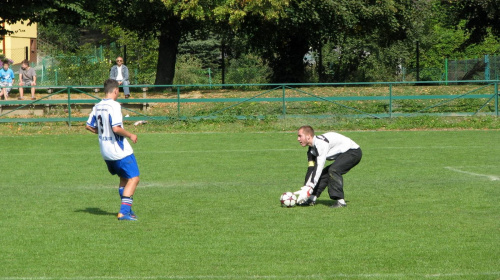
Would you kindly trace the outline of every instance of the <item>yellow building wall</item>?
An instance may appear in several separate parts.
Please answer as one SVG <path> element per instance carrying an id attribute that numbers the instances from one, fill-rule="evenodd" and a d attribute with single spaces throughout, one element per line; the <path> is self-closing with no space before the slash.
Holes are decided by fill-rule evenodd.
<path id="1" fill-rule="evenodd" d="M 36 63 L 36 49 L 37 29 L 37 25 L 38 24 L 34 23 L 28 26 L 26 22 L 22 23 L 18 22 L 14 24 L 5 24 L 6 29 L 15 32 L 5 36 L 4 40 L 0 43 L 0 47 L 4 56 L 13 60 L 14 64 L 18 64 L 26 58 L 26 47 L 28 47 L 28 60 Z"/>

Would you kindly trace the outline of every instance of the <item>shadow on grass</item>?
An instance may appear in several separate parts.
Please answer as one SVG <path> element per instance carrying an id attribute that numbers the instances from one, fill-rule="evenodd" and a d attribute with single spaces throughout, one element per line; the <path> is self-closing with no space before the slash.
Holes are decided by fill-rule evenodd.
<path id="1" fill-rule="evenodd" d="M 321 205 L 328 206 L 328 207 L 335 203 L 335 200 L 317 200 L 316 203 L 316 205 Z M 346 204 L 347 203 L 350 201 L 346 200 Z"/>
<path id="2" fill-rule="evenodd" d="M 113 213 L 105 211 L 99 208 L 95 208 L 89 207 L 88 208 L 76 210 L 73 212 L 87 213 L 95 215 L 117 215 L 117 213 Z"/>

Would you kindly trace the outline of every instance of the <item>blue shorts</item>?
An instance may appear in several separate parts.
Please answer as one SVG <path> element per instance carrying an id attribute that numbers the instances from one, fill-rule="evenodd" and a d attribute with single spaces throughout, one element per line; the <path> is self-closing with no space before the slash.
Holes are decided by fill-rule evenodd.
<path id="1" fill-rule="evenodd" d="M 107 165 L 109 172 L 113 175 L 117 174 L 119 177 L 129 179 L 134 177 L 138 177 L 140 175 L 138 165 L 135 158 L 134 154 L 132 154 L 122 159 L 114 161 L 106 160 L 105 161 Z"/>

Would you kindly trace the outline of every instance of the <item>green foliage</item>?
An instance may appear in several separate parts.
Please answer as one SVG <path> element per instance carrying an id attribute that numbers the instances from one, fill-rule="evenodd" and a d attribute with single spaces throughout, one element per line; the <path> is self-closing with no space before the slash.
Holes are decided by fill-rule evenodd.
<path id="1" fill-rule="evenodd" d="M 220 68 L 221 64 L 221 40 L 214 34 L 210 33 L 206 34 L 199 32 L 193 34 L 189 34 L 184 37 L 179 44 L 179 48 L 178 55 L 184 55 L 188 54 L 192 56 L 196 56 L 202 63 L 202 68 L 207 68 L 216 69 Z"/>
<path id="2" fill-rule="evenodd" d="M 270 74 L 272 71 L 265 63 L 262 58 L 252 54 L 247 54 L 235 59 L 229 60 L 229 66 L 227 70 L 226 81 L 227 83 L 240 84 L 251 84 L 268 83 Z"/>
<path id="3" fill-rule="evenodd" d="M 462 20 L 458 15 L 457 9 L 461 7 L 460 9 L 470 5 L 469 1 L 457 1 L 452 3 L 451 1 L 434 1 L 430 7 L 426 9 L 427 13 L 423 15 L 424 22 L 426 27 L 426 32 L 419 34 L 417 38 L 421 41 L 420 60 L 420 66 L 423 73 L 422 80 L 439 80 L 443 76 L 445 65 L 445 58 L 453 59 L 472 58 L 489 54 L 494 54 L 500 52 L 498 37 L 494 36 L 489 28 L 485 29 L 484 35 L 481 35 L 483 39 L 471 45 L 467 24 L 467 20 Z M 405 67 L 415 69 L 416 67 L 416 56 L 414 51 L 410 51 L 405 61 Z M 428 76 L 425 75 L 427 70 Z M 434 71 L 431 75 L 430 71 Z M 484 1 L 485 3 L 490 1 Z"/>
<path id="4" fill-rule="evenodd" d="M 208 84 L 208 74 L 207 69 L 203 69 L 202 60 L 193 55 L 186 54 L 184 55 L 180 55 L 177 57 L 176 70 L 176 74 L 174 80 L 174 84 L 184 85 L 203 84 Z"/>
<path id="5" fill-rule="evenodd" d="M 200 0 L 194 1 L 174 1 L 164 0 L 120 2 L 120 9 L 116 9 L 116 1 L 107 0 L 61 1 L 36 0 L 27 8 L 15 1 L 2 17 L 8 22 L 23 19 L 41 23 L 41 49 L 49 54 L 48 42 L 66 55 L 73 55 L 84 42 L 76 36 L 83 27 L 101 27 L 106 36 L 104 45 L 114 41 L 120 46 L 127 45 L 129 54 L 128 62 L 136 83 L 172 83 L 175 76 L 175 61 L 177 49 L 181 55 L 189 54 L 201 60 L 201 69 L 211 68 L 213 80 L 221 79 L 221 58 L 227 59 L 230 64 L 245 64 L 238 61 L 242 55 L 256 55 L 264 61 L 257 64 L 268 65 L 241 76 L 249 76 L 247 80 L 256 80 L 255 76 L 269 77 L 272 82 L 319 82 L 379 81 L 402 80 L 402 68 L 407 70 L 405 80 L 414 78 L 416 65 L 415 42 L 420 41 L 420 73 L 423 80 L 442 80 L 445 58 L 473 57 L 500 52 L 498 13 L 498 6 L 494 0 L 471 1 L 430 1 L 426 0 L 364 1 L 355 0 L 333 1 L 291 1 L 269 0 L 245 1 L 241 0 L 227 1 Z M 311 49 L 317 54 L 321 51 L 323 55 L 323 68 L 306 68 L 302 61 L 304 54 Z M 234 80 L 244 81 L 234 70 Z M 226 47 L 225 53 L 221 54 L 221 45 Z M 193 59 L 181 61 L 184 66 Z M 186 81 L 196 81 L 193 76 Z"/>
<path id="6" fill-rule="evenodd" d="M 40 84 L 51 85 L 64 85 L 100 85 L 109 75 L 110 65 L 105 61 L 99 60 L 95 55 L 95 47 L 88 44 L 80 47 L 74 55 L 62 55 L 45 58 L 44 64 L 46 68 L 44 72 L 44 81 Z"/>
<path id="7" fill-rule="evenodd" d="M 5 29 L 4 23 L 10 24 L 15 23 L 19 21 L 27 23 L 30 23 L 39 21 L 41 15 L 40 11 L 44 11 L 46 9 L 52 9 L 55 5 L 55 1 L 51 0 L 33 0 L 28 4 L 24 1 L 11 1 L 2 3 L 2 14 L 0 20 L 0 36 L 13 33 L 15 31 Z"/>
<path id="8" fill-rule="evenodd" d="M 156 76 L 156 66 L 158 58 L 159 41 L 153 36 L 147 36 L 139 32 L 129 31 L 119 27 L 110 25 L 105 25 L 101 27 L 104 33 L 108 34 L 115 43 L 122 47 L 117 50 L 112 51 L 105 56 L 112 62 L 118 56 L 124 56 L 123 50 L 123 46 L 127 46 L 127 66 L 131 75 L 130 82 L 134 84 L 153 84 Z"/>
<path id="9" fill-rule="evenodd" d="M 482 0 L 478 1 L 474 0 L 466 0 L 462 1 L 436 1 L 438 6 L 447 11 L 447 18 L 443 21 L 448 27 L 452 27 L 460 23 L 464 23 L 464 28 L 467 32 L 463 42 L 459 47 L 463 49 L 469 46 L 483 42 L 488 36 L 492 35 L 497 38 L 500 37 L 500 8 L 497 0 Z"/>
<path id="10" fill-rule="evenodd" d="M 63 24 L 47 23 L 38 25 L 38 47 L 41 52 L 45 54 L 56 55 L 62 52 L 62 53 L 73 52 L 77 50 L 80 45 L 80 31 L 77 26 L 72 25 L 68 24 Z"/>

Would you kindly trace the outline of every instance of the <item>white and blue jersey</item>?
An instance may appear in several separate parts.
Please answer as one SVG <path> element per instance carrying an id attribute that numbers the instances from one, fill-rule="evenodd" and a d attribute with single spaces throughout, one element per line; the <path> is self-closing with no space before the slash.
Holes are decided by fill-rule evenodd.
<path id="1" fill-rule="evenodd" d="M 123 119 L 121 111 L 121 105 L 117 102 L 111 99 L 104 99 L 94 106 L 87 122 L 90 127 L 97 129 L 99 138 L 100 150 L 104 160 L 109 161 L 113 161 L 120 160 L 134 153 L 133 150 L 125 137 L 115 134 L 112 128 L 118 126 L 123 127 Z"/>

